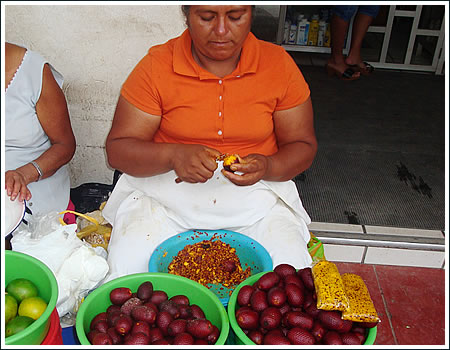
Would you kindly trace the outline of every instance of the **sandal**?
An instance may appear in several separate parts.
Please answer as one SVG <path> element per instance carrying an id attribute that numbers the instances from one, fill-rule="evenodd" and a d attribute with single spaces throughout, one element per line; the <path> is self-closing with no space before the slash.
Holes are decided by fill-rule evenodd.
<path id="1" fill-rule="evenodd" d="M 356 71 L 358 71 L 363 75 L 368 75 L 372 74 L 375 69 L 372 65 L 365 61 L 360 64 L 350 65 L 348 66 L 350 67 Z"/>
<path id="2" fill-rule="evenodd" d="M 326 66 L 326 69 L 329 76 L 337 76 L 339 79 L 349 81 L 351 80 L 355 80 L 359 79 L 359 76 L 354 76 L 354 74 L 358 72 L 354 70 L 350 67 L 348 68 L 343 72 L 338 71 L 337 69 L 328 63 Z"/>

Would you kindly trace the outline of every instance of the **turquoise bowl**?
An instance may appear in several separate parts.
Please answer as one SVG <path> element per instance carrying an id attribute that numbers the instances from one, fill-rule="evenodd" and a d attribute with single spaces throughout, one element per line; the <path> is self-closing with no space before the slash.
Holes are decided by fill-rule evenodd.
<path id="1" fill-rule="evenodd" d="M 269 271 L 273 269 L 272 259 L 266 249 L 259 243 L 247 236 L 233 231 L 225 230 L 191 230 L 171 237 L 159 245 L 152 254 L 149 263 L 149 272 L 157 272 L 168 273 L 168 266 L 176 255 L 187 245 L 191 245 L 205 240 L 209 240 L 214 237 L 236 249 L 236 253 L 240 260 L 242 268 L 245 270 L 247 267 L 251 267 L 251 275 L 266 271 Z M 228 305 L 229 298 L 235 287 L 228 288 L 220 284 L 210 284 L 206 287 L 211 290 L 220 300 L 225 307 Z"/>

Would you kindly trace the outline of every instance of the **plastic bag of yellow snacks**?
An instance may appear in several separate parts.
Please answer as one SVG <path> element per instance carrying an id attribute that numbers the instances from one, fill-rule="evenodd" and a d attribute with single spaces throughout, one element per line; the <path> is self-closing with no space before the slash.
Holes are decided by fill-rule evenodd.
<path id="1" fill-rule="evenodd" d="M 378 322 L 380 321 L 366 285 L 361 277 L 355 274 L 346 273 L 341 276 L 349 303 L 349 308 L 342 312 L 342 319 L 360 322 Z"/>
<path id="2" fill-rule="evenodd" d="M 325 260 L 316 263 L 312 268 L 312 271 L 317 299 L 317 308 L 324 310 L 335 310 L 344 311 L 348 309 L 349 305 L 348 299 L 346 295 L 342 279 L 337 267 L 334 263 Z"/>

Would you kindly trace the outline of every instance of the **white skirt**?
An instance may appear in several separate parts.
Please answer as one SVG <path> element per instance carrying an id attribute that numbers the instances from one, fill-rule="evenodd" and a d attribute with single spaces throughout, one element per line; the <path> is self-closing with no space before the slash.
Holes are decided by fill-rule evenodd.
<path id="1" fill-rule="evenodd" d="M 282 263 L 287 263 L 299 268 L 310 266 L 312 261 L 307 249 L 310 234 L 307 226 L 311 221 L 302 205 L 294 181 L 279 182 L 261 181 L 251 186 L 236 186 L 221 174 L 222 162 L 219 166 L 213 177 L 204 183 L 175 183 L 176 173 L 172 171 L 160 175 L 144 178 L 138 178 L 123 174 L 117 183 L 103 211 L 103 215 L 113 227 L 108 249 L 108 262 L 111 270 L 104 282 L 131 273 L 148 272 L 148 264 L 151 254 L 158 245 L 170 237 L 189 230 L 207 230 L 226 229 L 244 234 L 259 242 L 271 255 L 274 267 Z"/>

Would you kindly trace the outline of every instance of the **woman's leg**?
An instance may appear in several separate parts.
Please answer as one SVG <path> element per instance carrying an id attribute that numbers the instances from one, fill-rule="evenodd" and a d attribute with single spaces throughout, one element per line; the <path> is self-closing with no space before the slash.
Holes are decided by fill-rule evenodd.
<path id="1" fill-rule="evenodd" d="M 358 13 L 355 18 L 353 25 L 351 44 L 350 50 L 346 60 L 344 61 L 349 65 L 353 65 L 357 64 L 358 65 L 363 62 L 361 55 L 361 49 L 363 40 L 370 25 L 373 19 L 373 17 L 367 15 L 362 13 Z"/>
<path id="2" fill-rule="evenodd" d="M 108 262 L 110 269 L 103 283 L 122 276 L 134 273 L 148 272 L 148 265 L 150 257 L 157 246 L 170 237 L 179 233 L 188 230 L 170 219 L 164 207 L 149 197 L 137 192 L 123 201 L 116 215 L 114 222 L 110 241 L 108 247 Z"/>
<path id="3" fill-rule="evenodd" d="M 345 60 L 343 53 L 343 50 L 346 38 L 350 20 L 356 11 L 357 6 L 335 6 L 333 9 L 333 13 L 330 24 L 331 42 L 331 56 L 328 62 L 328 68 L 330 68 L 342 75 L 349 67 Z M 355 78 L 359 77 L 359 72 L 354 72 L 348 71 L 350 75 L 350 78 Z"/>
<path id="4" fill-rule="evenodd" d="M 358 12 L 356 16 L 353 24 L 351 44 L 350 50 L 348 55 L 345 61 L 348 65 L 357 65 L 361 68 L 365 68 L 363 62 L 361 55 L 361 50 L 363 41 L 369 27 L 373 20 L 378 14 L 380 6 L 375 5 L 373 6 L 360 6 Z"/>
<path id="5" fill-rule="evenodd" d="M 272 258 L 273 267 L 283 263 L 287 263 L 299 269 L 306 267 L 311 267 L 312 260 L 307 248 L 307 244 L 310 238 L 310 234 L 307 226 L 305 222 L 294 215 L 291 210 L 284 205 L 280 200 L 270 213 L 261 220 L 250 226 L 242 228 L 229 228 L 232 230 L 239 232 L 248 236 L 260 243 L 268 252 Z"/>

